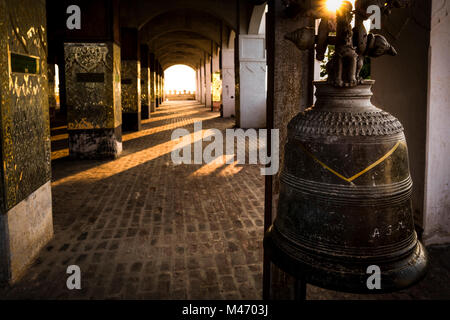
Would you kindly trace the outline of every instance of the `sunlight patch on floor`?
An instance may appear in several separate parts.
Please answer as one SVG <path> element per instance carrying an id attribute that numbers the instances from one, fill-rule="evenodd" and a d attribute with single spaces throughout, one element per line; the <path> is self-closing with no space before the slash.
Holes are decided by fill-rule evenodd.
<path id="1" fill-rule="evenodd" d="M 238 165 L 236 160 L 232 163 L 228 164 L 226 163 L 235 157 L 234 153 L 231 155 L 224 155 L 220 157 L 215 158 L 211 163 L 205 164 L 200 168 L 188 176 L 191 177 L 197 177 L 210 175 L 219 170 L 221 170 L 217 174 L 217 176 L 222 176 L 222 177 L 234 175 L 238 173 L 243 169 L 243 165 Z"/>

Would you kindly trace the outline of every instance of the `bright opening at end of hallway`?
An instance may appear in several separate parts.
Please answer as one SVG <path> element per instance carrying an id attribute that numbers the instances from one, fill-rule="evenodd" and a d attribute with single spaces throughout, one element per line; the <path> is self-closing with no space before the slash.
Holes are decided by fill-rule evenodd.
<path id="1" fill-rule="evenodd" d="M 166 94 L 174 93 L 175 92 L 177 93 L 186 91 L 186 93 L 194 93 L 196 89 L 196 75 L 194 69 L 188 66 L 184 65 L 175 65 L 168 68 L 164 71 L 165 81 L 165 90 Z"/>

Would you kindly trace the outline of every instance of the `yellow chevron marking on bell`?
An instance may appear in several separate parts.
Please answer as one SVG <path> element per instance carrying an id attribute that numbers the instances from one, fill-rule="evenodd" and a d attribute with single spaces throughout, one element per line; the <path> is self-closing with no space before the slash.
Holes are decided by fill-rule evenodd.
<path id="1" fill-rule="evenodd" d="M 348 182 L 352 182 L 354 180 L 372 169 L 384 161 L 393 154 L 402 142 L 398 141 L 392 149 L 388 151 L 385 155 L 376 161 L 360 172 L 349 178 L 347 178 L 341 174 L 331 168 L 321 161 L 304 147 L 303 144 L 299 143 L 300 146 L 305 152 L 307 154 L 317 162 L 324 168 L 334 174 L 338 177 Z"/>

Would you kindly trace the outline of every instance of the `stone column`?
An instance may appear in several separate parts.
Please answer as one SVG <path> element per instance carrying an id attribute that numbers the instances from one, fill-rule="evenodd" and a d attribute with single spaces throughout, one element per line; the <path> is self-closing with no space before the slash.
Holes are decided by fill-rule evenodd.
<path id="1" fill-rule="evenodd" d="M 222 49 L 222 81 L 223 117 L 230 117 L 235 115 L 235 74 L 234 70 L 235 66 L 234 59 L 234 49 Z"/>
<path id="2" fill-rule="evenodd" d="M 151 106 L 150 99 L 150 76 L 149 53 L 149 49 L 147 45 L 143 44 L 140 48 L 141 60 L 141 119 L 149 119 L 150 117 L 151 109 L 150 104 Z"/>
<path id="3" fill-rule="evenodd" d="M 198 81 L 198 70 L 196 70 L 195 73 L 195 79 L 196 83 L 195 92 L 195 100 L 198 100 L 198 84 L 199 86 Z"/>
<path id="4" fill-rule="evenodd" d="M 162 100 L 162 89 L 163 85 L 162 74 L 162 68 L 160 63 L 158 61 L 158 70 L 159 76 L 158 89 L 159 105 L 161 105 L 163 101 Z"/>
<path id="5" fill-rule="evenodd" d="M 197 68 L 196 73 L 196 100 L 199 102 L 201 102 L 201 75 L 200 68 Z"/>
<path id="6" fill-rule="evenodd" d="M 66 66 L 65 64 L 68 117 L 69 146 L 70 156 L 76 158 L 88 158 L 92 159 L 115 158 L 122 152 L 121 131 L 121 124 L 122 120 L 121 113 L 120 80 L 120 47 L 113 42 L 85 43 L 73 43 L 64 43 Z"/>
<path id="7" fill-rule="evenodd" d="M 114 2 L 108 2 L 106 6 L 99 0 L 83 2 L 82 10 L 84 27 L 80 30 L 72 30 L 68 31 L 64 20 L 57 20 L 61 16 L 65 16 L 67 8 L 63 2 L 59 3 L 55 10 L 53 19 L 48 21 L 59 21 L 58 30 L 67 30 L 63 37 L 65 62 L 64 64 L 68 129 L 69 137 L 69 150 L 71 158 L 104 159 L 112 159 L 118 157 L 122 151 L 122 128 L 120 71 L 121 67 L 121 50 L 119 46 L 118 19 L 118 5 Z M 103 24 L 112 26 L 103 30 L 98 30 L 97 26 Z M 104 12 L 99 16 L 98 8 L 104 8 Z"/>
<path id="8" fill-rule="evenodd" d="M 138 41 L 138 30 L 133 28 L 121 28 L 121 48 L 122 52 L 121 59 L 121 68 L 122 100 L 122 126 L 124 131 L 139 131 L 141 128 L 141 91 L 140 80 L 141 76 L 140 57 L 140 49 Z"/>
<path id="9" fill-rule="evenodd" d="M 159 66 L 159 62 L 156 58 L 155 63 L 155 95 L 156 107 L 157 109 L 160 105 L 160 100 L 159 91 L 160 81 Z"/>
<path id="10" fill-rule="evenodd" d="M 291 43 L 284 40 L 285 34 L 301 27 L 314 27 L 314 23 L 311 19 L 299 16 L 292 18 L 287 18 L 281 1 L 269 1 L 269 7 L 267 25 L 267 62 L 268 68 L 267 129 L 279 129 L 279 141 L 280 171 L 275 175 L 267 175 L 265 183 L 266 192 L 265 201 L 265 220 L 264 225 L 265 231 L 272 224 L 277 214 L 279 191 L 279 176 L 283 165 L 284 149 L 287 137 L 287 126 L 290 120 L 296 115 L 312 104 L 313 78 L 314 52 L 300 51 Z M 295 281 L 289 274 L 285 273 L 269 261 L 265 255 L 264 262 L 264 272 L 263 299 L 277 299 L 290 300 L 294 298 L 295 286 Z M 243 72 L 241 64 L 241 73 Z"/>
<path id="11" fill-rule="evenodd" d="M 150 105 L 151 111 L 152 113 L 156 111 L 156 71 L 155 58 L 153 53 L 150 53 Z"/>
<path id="12" fill-rule="evenodd" d="M 211 65 L 212 61 L 211 57 L 208 57 L 205 62 L 205 106 L 210 109 L 212 110 L 212 82 Z"/>
<path id="13" fill-rule="evenodd" d="M 207 103 L 206 102 L 206 95 L 205 76 L 205 66 L 203 62 L 203 60 L 200 67 L 200 81 L 201 93 L 200 102 L 203 104 Z"/>
<path id="14" fill-rule="evenodd" d="M 164 89 L 164 85 L 165 81 L 164 76 L 164 71 L 161 67 L 161 102 L 162 104 L 165 100 L 166 102 L 166 91 Z"/>
<path id="15" fill-rule="evenodd" d="M 204 92 L 203 91 L 203 83 L 202 68 L 203 67 L 199 66 L 198 73 L 198 77 L 199 77 L 198 81 L 199 91 L 199 102 L 202 103 L 203 103 Z"/>
<path id="16" fill-rule="evenodd" d="M 238 105 L 239 121 L 238 125 L 242 128 L 266 128 L 266 70 L 265 35 L 247 35 L 239 34 L 239 78 Z"/>
<path id="17" fill-rule="evenodd" d="M 46 13 L 45 2 L 30 0 L 17 1 L 9 0 L 0 0 L 0 64 L 0 130 L 1 134 L 0 153 L 2 168 L 0 179 L 0 284 L 12 284 L 21 278 L 41 250 L 53 236 L 51 184 L 49 109 L 49 98 L 48 94 Z"/>

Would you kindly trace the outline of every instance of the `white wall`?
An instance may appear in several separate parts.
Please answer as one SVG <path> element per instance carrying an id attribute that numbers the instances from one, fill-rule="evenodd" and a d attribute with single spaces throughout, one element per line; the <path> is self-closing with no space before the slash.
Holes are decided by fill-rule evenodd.
<path id="1" fill-rule="evenodd" d="M 450 190 L 449 186 L 450 178 L 450 84 L 450 65 L 449 61 L 450 45 L 450 18 L 447 14 L 450 10 L 450 0 L 432 0 L 432 13 L 430 47 L 429 90 L 427 137 L 426 178 L 425 196 L 424 243 L 429 244 L 446 243 L 450 242 Z"/>
<path id="2" fill-rule="evenodd" d="M 376 106 L 390 113 L 401 121 L 403 125 L 408 147 L 410 170 L 413 182 L 412 205 L 414 216 L 414 221 L 417 226 L 424 227 L 424 197 L 425 189 L 426 137 L 427 97 L 429 68 L 428 64 L 429 56 L 429 38 L 430 32 L 427 27 L 431 15 L 428 1 L 417 1 L 411 10 L 392 10 L 392 14 L 382 21 L 382 28 L 381 32 L 399 53 L 395 57 L 386 55 L 378 58 L 371 59 L 371 77 L 374 81 L 372 103 Z"/>
<path id="3" fill-rule="evenodd" d="M 239 35 L 239 49 L 240 77 L 239 81 L 240 89 L 240 128 L 266 128 L 266 71 L 267 73 L 265 46 L 265 35 Z"/>

